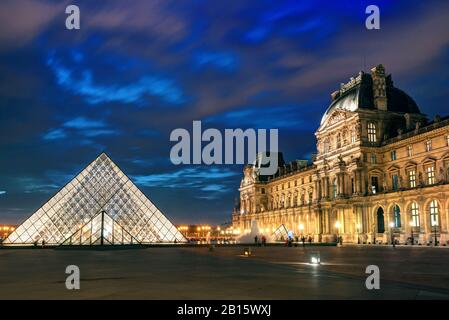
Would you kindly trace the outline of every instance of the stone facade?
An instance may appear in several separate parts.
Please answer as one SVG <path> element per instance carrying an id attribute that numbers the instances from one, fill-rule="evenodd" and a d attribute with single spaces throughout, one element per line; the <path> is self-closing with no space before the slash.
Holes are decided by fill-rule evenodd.
<path id="1" fill-rule="evenodd" d="M 449 118 L 436 117 L 431 122 L 421 113 L 413 100 L 402 91 L 394 87 L 390 76 L 386 76 L 384 67 L 380 65 L 371 70 L 371 74 L 361 73 L 332 94 L 333 101 L 326 112 L 316 133 L 317 145 L 317 155 L 307 164 L 297 161 L 281 165 L 276 175 L 262 178 L 257 172 L 257 166 L 246 165 L 240 187 L 240 201 L 233 213 L 233 226 L 242 233 L 250 232 L 252 221 L 256 220 L 261 234 L 269 235 L 283 224 L 297 236 L 311 236 L 315 242 L 334 242 L 340 235 L 345 243 L 390 243 L 392 239 L 401 243 L 434 244 L 435 235 L 439 244 L 448 244 L 449 182 Z"/>

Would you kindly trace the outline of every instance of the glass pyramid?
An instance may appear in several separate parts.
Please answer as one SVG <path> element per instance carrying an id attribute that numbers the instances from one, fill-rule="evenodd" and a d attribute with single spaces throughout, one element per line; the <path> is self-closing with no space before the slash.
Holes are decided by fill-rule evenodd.
<path id="1" fill-rule="evenodd" d="M 288 239 L 288 231 L 284 224 L 282 224 L 273 232 L 272 237 L 277 241 L 283 241 Z"/>
<path id="2" fill-rule="evenodd" d="M 130 180 L 105 153 L 103 153 L 89 165 L 5 239 L 4 245 L 31 245 L 35 244 L 58 245 L 64 244 L 83 245 L 93 245 L 110 244 L 114 245 L 186 242 L 185 238 L 177 229 L 161 212 Z"/>

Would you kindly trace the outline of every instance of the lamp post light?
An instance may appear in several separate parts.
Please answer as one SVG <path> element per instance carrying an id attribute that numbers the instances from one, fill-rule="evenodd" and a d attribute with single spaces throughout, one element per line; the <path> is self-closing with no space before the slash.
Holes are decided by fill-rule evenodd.
<path id="1" fill-rule="evenodd" d="M 391 242 L 393 246 L 394 248 L 395 246 L 394 236 L 393 229 L 395 225 L 394 222 L 390 222 L 389 224 L 390 228 L 391 238 Z"/>
<path id="2" fill-rule="evenodd" d="M 338 220 L 337 222 L 336 220 L 335 227 L 337 230 L 337 244 L 340 243 L 340 235 L 339 231 L 341 226 L 341 224 Z"/>
<path id="3" fill-rule="evenodd" d="M 438 225 L 436 221 L 432 221 L 432 225 L 434 233 L 434 246 L 437 246 L 437 229 Z"/>
<path id="4" fill-rule="evenodd" d="M 304 227 L 305 226 L 301 223 L 300 225 L 299 223 L 299 228 L 301 236 L 302 238 Z"/>
<path id="5" fill-rule="evenodd" d="M 414 232 L 413 234 L 414 222 L 412 221 L 410 221 L 411 235 L 411 245 L 414 245 Z"/>
<path id="6" fill-rule="evenodd" d="M 360 238 L 359 234 L 360 230 L 360 224 L 356 224 L 357 238 L 358 242 L 357 240 L 357 243 L 360 244 Z"/>

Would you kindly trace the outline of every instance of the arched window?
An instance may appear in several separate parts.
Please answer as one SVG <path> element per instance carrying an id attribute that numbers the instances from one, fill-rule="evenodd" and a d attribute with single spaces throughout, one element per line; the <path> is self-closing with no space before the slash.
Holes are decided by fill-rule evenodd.
<path id="1" fill-rule="evenodd" d="M 417 203 L 413 201 L 410 207 L 411 221 L 411 226 L 414 227 L 418 227 L 420 226 L 419 217 L 419 208 Z"/>
<path id="2" fill-rule="evenodd" d="M 368 122 L 368 140 L 369 142 L 374 143 L 377 141 L 376 134 L 376 125 L 374 123 L 370 122 L 369 124 Z"/>
<path id="3" fill-rule="evenodd" d="M 337 191 L 338 193 L 337 186 L 337 180 L 336 177 L 333 181 L 333 198 L 336 198 L 337 196 Z"/>
<path id="4" fill-rule="evenodd" d="M 395 228 L 400 228 L 401 226 L 401 218 L 400 207 L 397 205 L 396 204 L 393 208 L 393 214 L 394 224 Z"/>
<path id="5" fill-rule="evenodd" d="M 385 232 L 384 215 L 383 209 L 380 206 L 377 211 L 377 233 L 383 233 Z"/>
<path id="6" fill-rule="evenodd" d="M 429 205 L 430 217 L 431 226 L 438 226 L 439 224 L 439 208 L 438 203 L 436 200 L 432 200 Z"/>

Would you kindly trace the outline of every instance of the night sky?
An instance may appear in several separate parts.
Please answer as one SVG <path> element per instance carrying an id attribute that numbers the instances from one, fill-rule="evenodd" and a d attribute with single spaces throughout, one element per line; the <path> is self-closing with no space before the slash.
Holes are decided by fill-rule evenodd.
<path id="1" fill-rule="evenodd" d="M 59 1 L 1 0 L 0 8 L 0 223 L 18 223 L 30 215 L 104 150 L 155 204 L 175 223 L 220 223 L 229 221 L 241 177 L 242 165 L 221 165 L 209 166 L 187 165 L 175 166 L 170 162 L 169 153 L 174 143 L 169 141 L 170 132 L 177 127 L 191 130 L 193 120 L 203 120 L 203 126 L 217 128 L 279 128 L 280 148 L 286 160 L 308 159 L 315 150 L 314 133 L 330 101 L 330 93 L 360 71 L 382 63 L 393 76 L 394 83 L 413 97 L 423 113 L 449 115 L 449 3 L 445 1 L 298 1 L 263 0 L 129 1 Z M 365 27 L 365 7 L 370 4 L 379 5 L 381 12 L 381 30 L 368 31 Z M 77 4 L 81 11 L 81 30 L 65 29 L 65 6 Z"/>

